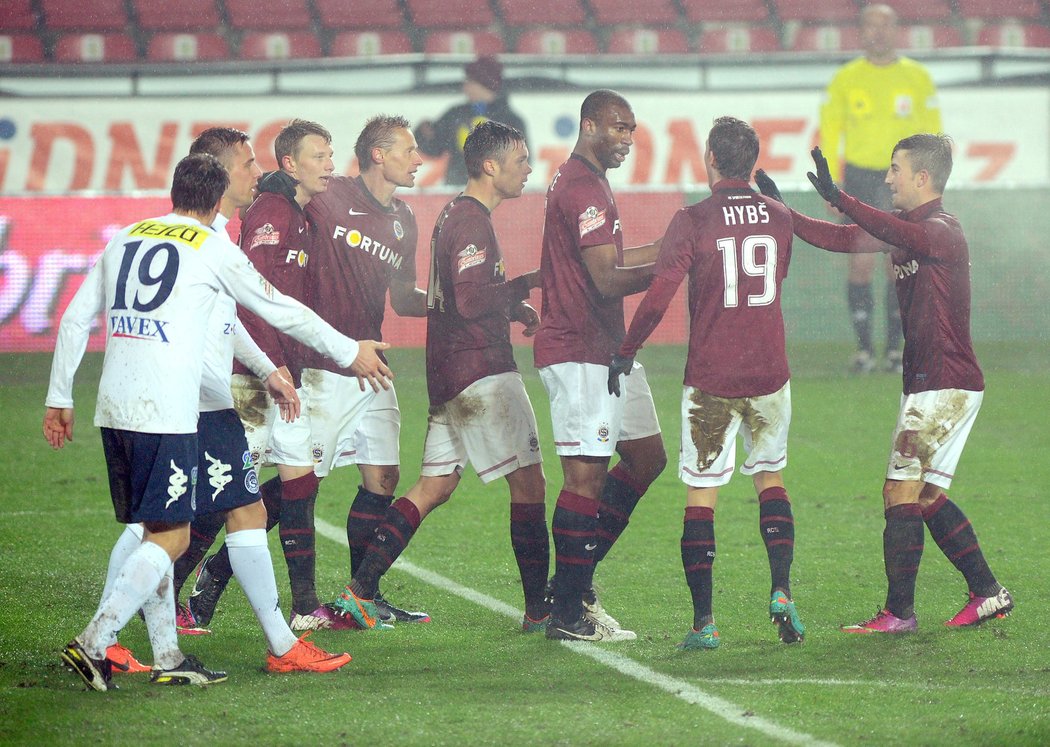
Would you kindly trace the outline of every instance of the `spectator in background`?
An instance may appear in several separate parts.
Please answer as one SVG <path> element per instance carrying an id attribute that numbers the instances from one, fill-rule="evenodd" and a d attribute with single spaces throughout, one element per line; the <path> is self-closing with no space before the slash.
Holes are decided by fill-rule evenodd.
<path id="1" fill-rule="evenodd" d="M 422 121 L 414 131 L 421 152 L 429 156 L 439 156 L 448 154 L 445 182 L 449 185 L 461 186 L 466 184 L 468 175 L 463 155 L 463 147 L 467 136 L 476 125 L 487 120 L 494 120 L 514 127 L 526 134 L 523 119 L 511 109 L 503 92 L 503 65 L 494 56 L 483 56 L 466 65 L 463 91 L 469 101 L 453 107 L 444 113 L 436 122 Z"/>
<path id="2" fill-rule="evenodd" d="M 935 87 L 926 69 L 916 61 L 898 55 L 895 46 L 899 31 L 896 12 L 886 4 L 868 5 L 861 13 L 861 40 L 865 54 L 844 65 L 830 81 L 820 116 L 820 146 L 826 157 L 833 175 L 842 179 L 845 191 L 863 201 L 884 210 L 890 210 L 890 193 L 884 182 L 888 162 L 887 156 L 899 140 L 917 133 L 938 133 L 942 128 Z M 879 254 L 859 253 L 849 255 L 848 305 L 858 347 L 851 363 L 852 373 L 869 373 L 877 367 L 872 336 L 872 320 L 874 309 L 872 281 Z M 891 266 L 887 260 L 886 331 L 884 370 L 901 373 L 901 318 L 896 300 Z"/>

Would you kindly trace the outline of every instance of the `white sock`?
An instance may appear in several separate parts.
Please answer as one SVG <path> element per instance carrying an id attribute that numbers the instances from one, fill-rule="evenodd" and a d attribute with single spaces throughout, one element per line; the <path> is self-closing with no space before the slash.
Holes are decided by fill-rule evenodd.
<path id="1" fill-rule="evenodd" d="M 156 591 L 160 581 L 172 564 L 167 552 L 157 544 L 145 540 L 130 555 L 120 569 L 112 585 L 109 595 L 102 601 L 97 612 L 79 638 L 89 656 L 99 659 L 104 657 L 106 649 L 115 643 L 118 634 L 151 594 Z"/>
<path id="2" fill-rule="evenodd" d="M 141 524 L 126 524 L 122 533 L 118 538 L 111 552 L 105 584 L 101 597 L 100 603 L 106 599 L 112 589 L 113 585 L 120 570 L 131 554 L 141 544 L 143 537 L 143 528 Z"/>
<path id="3" fill-rule="evenodd" d="M 154 668 L 170 669 L 181 664 L 185 657 L 179 648 L 177 637 L 174 592 L 173 594 L 173 564 L 170 563 L 154 592 L 147 595 L 142 607 L 153 653 Z"/>
<path id="4" fill-rule="evenodd" d="M 268 549 L 265 529 L 259 528 L 242 530 L 227 534 L 225 542 L 229 552 L 229 559 L 234 576 L 244 591 L 263 630 L 271 652 L 277 656 L 283 656 L 295 645 L 297 638 L 288 625 L 279 607 L 279 601 L 271 557 Z"/>

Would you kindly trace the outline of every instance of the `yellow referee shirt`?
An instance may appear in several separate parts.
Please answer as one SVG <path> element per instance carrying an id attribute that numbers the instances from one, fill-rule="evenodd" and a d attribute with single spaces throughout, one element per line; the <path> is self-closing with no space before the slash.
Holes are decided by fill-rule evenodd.
<path id="1" fill-rule="evenodd" d="M 833 175 L 841 175 L 842 147 L 844 138 L 844 161 L 852 166 L 872 170 L 888 169 L 892 150 L 898 141 L 913 134 L 941 132 L 941 119 L 934 85 L 926 69 L 916 61 L 902 56 L 888 65 L 875 65 L 863 56 L 845 64 L 834 76 L 827 89 L 820 120 L 820 143 Z"/>

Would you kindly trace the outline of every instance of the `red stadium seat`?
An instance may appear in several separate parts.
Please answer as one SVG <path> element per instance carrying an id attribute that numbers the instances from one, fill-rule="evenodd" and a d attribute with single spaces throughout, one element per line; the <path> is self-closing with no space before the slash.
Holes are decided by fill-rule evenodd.
<path id="1" fill-rule="evenodd" d="M 672 0 L 647 0 L 643 3 L 636 0 L 590 0 L 590 4 L 599 25 L 628 24 L 643 24 L 651 26 L 676 23 L 679 19 L 679 15 L 673 4 Z"/>
<path id="2" fill-rule="evenodd" d="M 861 49 L 859 27 L 852 25 L 823 25 L 819 26 L 806 26 L 800 27 L 789 45 L 792 51 L 849 51 Z"/>
<path id="3" fill-rule="evenodd" d="M 206 61 L 224 60 L 229 58 L 229 51 L 225 38 L 215 33 L 202 33 L 198 34 L 161 32 L 153 35 L 148 46 L 147 57 L 150 61 L 163 62 Z"/>
<path id="4" fill-rule="evenodd" d="M 993 3 L 986 0 L 957 0 L 957 5 L 960 15 L 964 18 L 993 19 L 1015 18 L 1020 19 L 1038 19 L 1042 14 L 1042 9 L 1039 0 L 997 0 Z"/>
<path id="5" fill-rule="evenodd" d="M 311 28 L 312 18 L 306 0 L 224 0 L 230 24 L 233 28 L 248 30 L 273 30 L 277 31 L 306 30 Z"/>
<path id="6" fill-rule="evenodd" d="M 212 30 L 219 26 L 221 21 L 216 5 L 216 0 L 178 0 L 178 2 L 158 2 L 154 0 L 133 0 L 133 5 L 140 29 L 154 31 L 187 31 Z"/>
<path id="7" fill-rule="evenodd" d="M 950 19 L 952 12 L 949 0 L 871 0 L 871 4 L 877 2 L 888 5 L 896 11 L 899 20 L 905 23 L 915 21 L 944 21 Z"/>
<path id="8" fill-rule="evenodd" d="M 1024 25 L 1008 23 L 996 25 L 988 25 L 981 28 L 978 33 L 977 43 L 982 46 L 988 46 L 1000 48 L 1019 48 L 1030 47 L 1043 48 L 1050 47 L 1050 28 L 1040 25 Z"/>
<path id="9" fill-rule="evenodd" d="M 398 31 L 349 31 L 336 34 L 333 38 L 329 48 L 329 55 L 335 57 L 368 57 L 393 54 L 408 54 L 414 52 L 411 40 L 405 33 Z"/>
<path id="10" fill-rule="evenodd" d="M 64 35 L 57 40 L 54 52 L 54 61 L 69 63 L 94 62 L 130 62 L 138 60 L 138 52 L 134 42 L 128 35 L 117 33 L 100 34 L 87 33 Z"/>
<path id="11" fill-rule="evenodd" d="M 464 31 L 432 31 L 428 33 L 424 46 L 424 52 L 428 54 L 460 54 L 483 55 L 497 54 L 505 51 L 503 37 L 495 32 L 483 31 Z"/>
<path id="12" fill-rule="evenodd" d="M 39 38 L 33 33 L 15 33 L 13 34 L 0 34 L 0 64 L 11 63 L 16 64 L 45 62 L 43 46 Z"/>
<path id="13" fill-rule="evenodd" d="M 491 8 L 487 2 L 476 0 L 406 0 L 410 19 L 414 25 L 425 28 L 482 28 L 490 26 L 495 20 Z"/>
<path id="14" fill-rule="evenodd" d="M 315 58 L 322 56 L 320 45 L 316 36 L 309 32 L 246 32 L 241 39 L 239 59 L 258 60 L 273 60 Z"/>
<path id="15" fill-rule="evenodd" d="M 515 51 L 524 54 L 554 55 L 567 54 L 594 54 L 598 52 L 598 46 L 594 36 L 585 30 L 569 29 L 534 29 L 522 33 L 518 39 Z"/>
<path id="16" fill-rule="evenodd" d="M 352 30 L 389 28 L 401 30 L 404 20 L 398 0 L 313 0 L 321 26 L 329 29 Z"/>
<path id="17" fill-rule="evenodd" d="M 586 19 L 586 15 L 579 0 L 530 0 L 526 2 L 519 0 L 496 0 L 501 10 L 503 21 L 510 26 L 578 26 L 583 24 Z"/>
<path id="18" fill-rule="evenodd" d="M 955 26 L 943 25 L 920 25 L 902 26 L 900 30 L 901 38 L 899 45 L 903 50 L 922 51 L 938 48 L 960 47 L 964 45 L 961 33 Z"/>
<path id="19" fill-rule="evenodd" d="M 5 0 L 0 6 L 0 28 L 6 33 L 17 31 L 29 31 L 34 29 L 36 24 L 36 16 L 31 6 L 31 0 Z"/>
<path id="20" fill-rule="evenodd" d="M 769 13 L 765 0 L 681 0 L 688 21 L 694 23 L 729 22 L 760 22 L 768 19 Z"/>
<path id="21" fill-rule="evenodd" d="M 702 32 L 698 44 L 700 52 L 706 54 L 760 52 L 780 51 L 780 43 L 776 33 L 768 27 L 746 26 L 709 27 Z"/>
<path id="22" fill-rule="evenodd" d="M 817 23 L 842 22 L 857 22 L 860 10 L 860 6 L 851 0 L 773 0 L 781 20 L 789 20 L 808 21 Z"/>
<path id="23" fill-rule="evenodd" d="M 621 29 L 615 30 L 610 34 L 606 47 L 607 53 L 618 54 L 682 54 L 691 52 L 689 42 L 684 33 L 676 29 L 660 29 L 638 28 L 636 29 Z"/>
<path id="24" fill-rule="evenodd" d="M 128 21 L 123 0 L 77 0 L 73 3 L 69 0 L 40 0 L 40 5 L 43 11 L 46 27 L 50 30 L 123 30 Z"/>

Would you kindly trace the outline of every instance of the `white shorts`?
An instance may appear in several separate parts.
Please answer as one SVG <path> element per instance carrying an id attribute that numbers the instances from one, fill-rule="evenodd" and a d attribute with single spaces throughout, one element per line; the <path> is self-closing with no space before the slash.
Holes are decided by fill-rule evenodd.
<path id="1" fill-rule="evenodd" d="M 983 393 L 958 389 L 942 389 L 902 395 L 897 424 L 894 431 L 886 479 L 905 481 L 923 481 L 946 489 L 950 487 L 958 462 L 983 400 Z"/>
<path id="2" fill-rule="evenodd" d="M 420 476 L 438 477 L 461 472 L 468 463 L 473 466 L 482 482 L 489 483 L 522 467 L 542 462 L 535 416 L 519 372 L 507 372 L 486 377 L 471 384 L 452 400 L 430 411 Z"/>
<path id="3" fill-rule="evenodd" d="M 621 378 L 621 397 L 607 393 L 609 367 L 594 364 L 569 362 L 551 365 L 537 370 L 549 396 L 556 453 L 562 456 L 611 457 L 620 441 L 629 441 L 660 434 L 660 428 L 652 395 L 643 367 L 635 361 L 630 375 Z"/>
<path id="4" fill-rule="evenodd" d="M 303 416 L 293 424 L 280 423 L 275 426 L 271 442 L 274 461 L 282 464 L 301 465 L 302 461 L 281 461 L 277 458 L 280 451 L 286 458 L 302 459 L 302 446 L 306 444 L 309 460 L 305 465 L 312 464 L 317 477 L 325 477 L 336 464 L 341 452 L 340 445 L 351 439 L 361 426 L 367 411 L 376 397 L 376 393 L 368 383 L 362 392 L 358 378 L 338 374 L 320 369 L 303 369 L 301 395 Z M 279 436 L 289 436 L 286 442 Z"/>
<path id="5" fill-rule="evenodd" d="M 729 483 L 735 466 L 736 438 L 739 432 L 743 437 L 746 457 L 740 469 L 741 474 L 752 475 L 758 472 L 780 472 L 787 464 L 787 442 L 791 416 L 790 381 L 773 394 L 743 398 L 725 398 L 707 394 L 689 386 L 683 387 L 681 410 L 682 420 L 679 478 L 687 485 L 698 488 L 717 487 Z"/>
<path id="6" fill-rule="evenodd" d="M 339 441 L 336 447 L 336 454 L 332 468 L 355 464 L 362 465 L 391 465 L 396 466 L 400 464 L 399 439 L 401 424 L 401 417 L 396 393 L 391 383 L 390 389 L 380 390 L 371 401 L 357 430 Z"/>
<path id="7" fill-rule="evenodd" d="M 234 406 L 244 428 L 250 457 L 257 471 L 260 466 L 267 462 L 267 452 L 274 421 L 278 419 L 278 409 L 266 388 L 265 383 L 254 375 L 242 374 L 233 374 L 231 382 L 231 391 L 233 396 Z"/>

